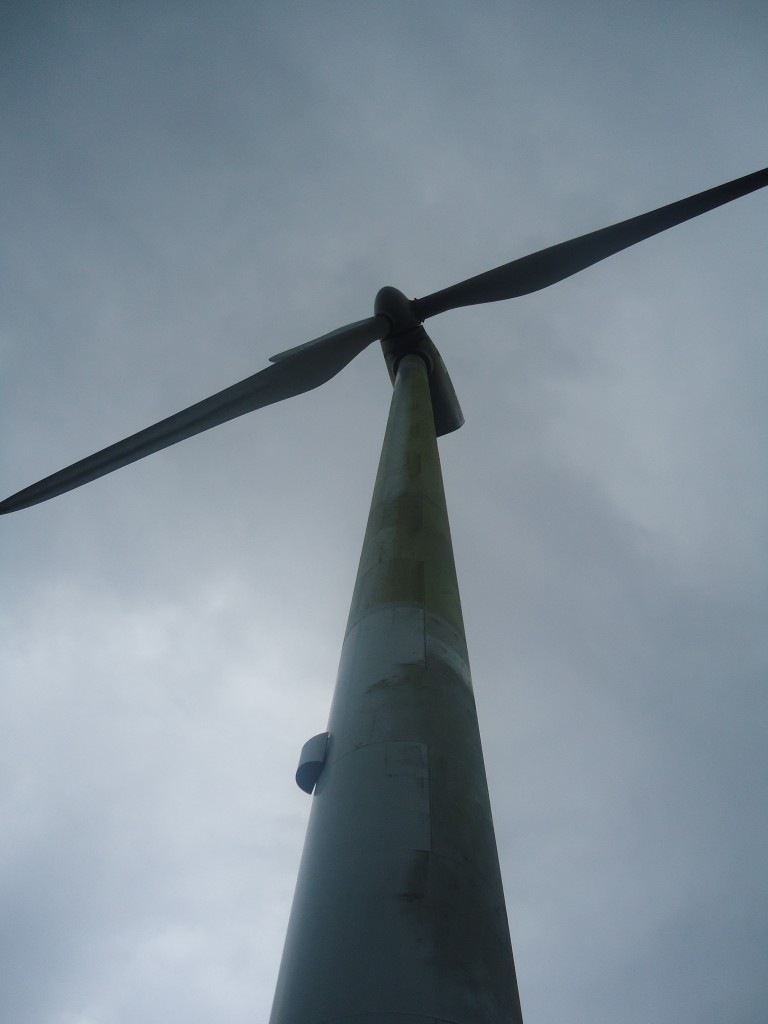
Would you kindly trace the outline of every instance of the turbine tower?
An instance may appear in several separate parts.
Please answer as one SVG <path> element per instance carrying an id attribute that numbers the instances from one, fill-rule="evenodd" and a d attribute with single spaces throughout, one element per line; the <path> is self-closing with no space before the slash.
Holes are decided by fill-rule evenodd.
<path id="1" fill-rule="evenodd" d="M 522 1021 L 470 674 L 428 383 L 427 365 L 419 354 L 407 354 L 400 361 L 344 643 L 328 729 L 327 753 L 312 757 L 308 784 L 319 773 L 271 1019 L 274 1024 L 326 1021 L 431 1024 L 435 1021 Z"/>
<path id="2" fill-rule="evenodd" d="M 239 383 L 46 478 L 0 503 L 0 513 L 16 511 L 60 494 L 222 422 L 325 383 L 374 340 L 380 339 L 394 390 L 327 731 L 306 741 L 295 778 L 313 802 L 270 1024 L 521 1024 L 521 1013 L 473 695 L 436 438 L 463 425 L 463 417 L 444 363 L 422 325 L 425 319 L 454 308 L 515 297 L 544 288 L 654 234 L 768 185 L 768 168 L 659 209 L 537 252 L 412 302 L 392 287 L 378 292 L 373 315 L 271 358 L 273 365 Z"/>

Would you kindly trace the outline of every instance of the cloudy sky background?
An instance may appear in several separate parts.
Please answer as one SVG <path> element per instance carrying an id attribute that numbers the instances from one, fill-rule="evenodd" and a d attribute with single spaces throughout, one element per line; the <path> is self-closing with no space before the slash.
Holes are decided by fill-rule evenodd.
<path id="1" fill-rule="evenodd" d="M 762 2 L 403 2 L 87 4 L 5 3 L 0 36 L 2 163 L 2 490 L 4 495 L 260 369 L 271 354 L 368 315 L 383 283 L 419 296 L 511 259 L 766 166 L 768 10 Z M 768 191 L 744 198 L 531 297 L 442 315 L 429 327 L 456 384 L 468 423 L 440 444 L 522 1001 L 526 1024 L 763 1024 L 768 1006 L 766 854 L 767 600 Z M 226 425 L 52 502 L 4 518 L 0 712 L 0 1019 L 11 1024 L 242 1024 L 267 1020 L 310 802 L 292 781 L 299 749 L 325 723 L 391 388 L 375 347 L 321 390 Z"/>

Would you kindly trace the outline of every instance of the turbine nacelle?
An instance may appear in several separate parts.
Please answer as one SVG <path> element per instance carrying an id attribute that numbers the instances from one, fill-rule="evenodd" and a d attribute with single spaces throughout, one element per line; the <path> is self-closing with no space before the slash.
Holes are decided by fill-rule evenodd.
<path id="1" fill-rule="evenodd" d="M 375 316 L 386 318 L 390 325 L 390 330 L 380 341 L 390 378 L 393 384 L 400 361 L 405 355 L 418 354 L 427 364 L 431 400 L 437 435 L 441 436 L 460 428 L 464 422 L 464 417 L 453 385 L 441 355 L 414 312 L 414 304 L 400 290 L 387 285 L 378 292 L 374 305 Z"/>

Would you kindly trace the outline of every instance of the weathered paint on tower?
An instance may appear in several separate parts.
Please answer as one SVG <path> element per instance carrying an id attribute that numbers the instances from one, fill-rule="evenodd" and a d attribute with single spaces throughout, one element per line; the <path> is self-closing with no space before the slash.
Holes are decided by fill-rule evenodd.
<path id="1" fill-rule="evenodd" d="M 519 1024 L 522 1020 L 475 708 L 425 363 L 411 354 L 400 362 L 348 623 L 328 729 L 330 736 L 324 768 L 318 778 L 270 1024 Z"/>

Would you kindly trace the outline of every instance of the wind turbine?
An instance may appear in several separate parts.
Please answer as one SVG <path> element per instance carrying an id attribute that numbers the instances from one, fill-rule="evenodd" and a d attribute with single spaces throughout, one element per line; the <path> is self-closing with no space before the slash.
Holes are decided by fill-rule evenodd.
<path id="1" fill-rule="evenodd" d="M 297 783 L 314 798 L 271 1018 L 272 1024 L 508 1024 L 522 1020 L 473 695 L 436 439 L 462 426 L 463 416 L 445 365 L 423 326 L 424 320 L 451 309 L 516 297 L 554 284 L 646 238 L 768 185 L 767 168 L 653 211 L 537 252 L 413 301 L 391 286 L 376 296 L 373 315 L 270 358 L 272 366 L 22 490 L 0 503 L 3 514 L 47 500 L 220 423 L 322 385 L 375 340 L 380 340 L 394 390 L 327 731 L 306 741 L 296 775 Z"/>

